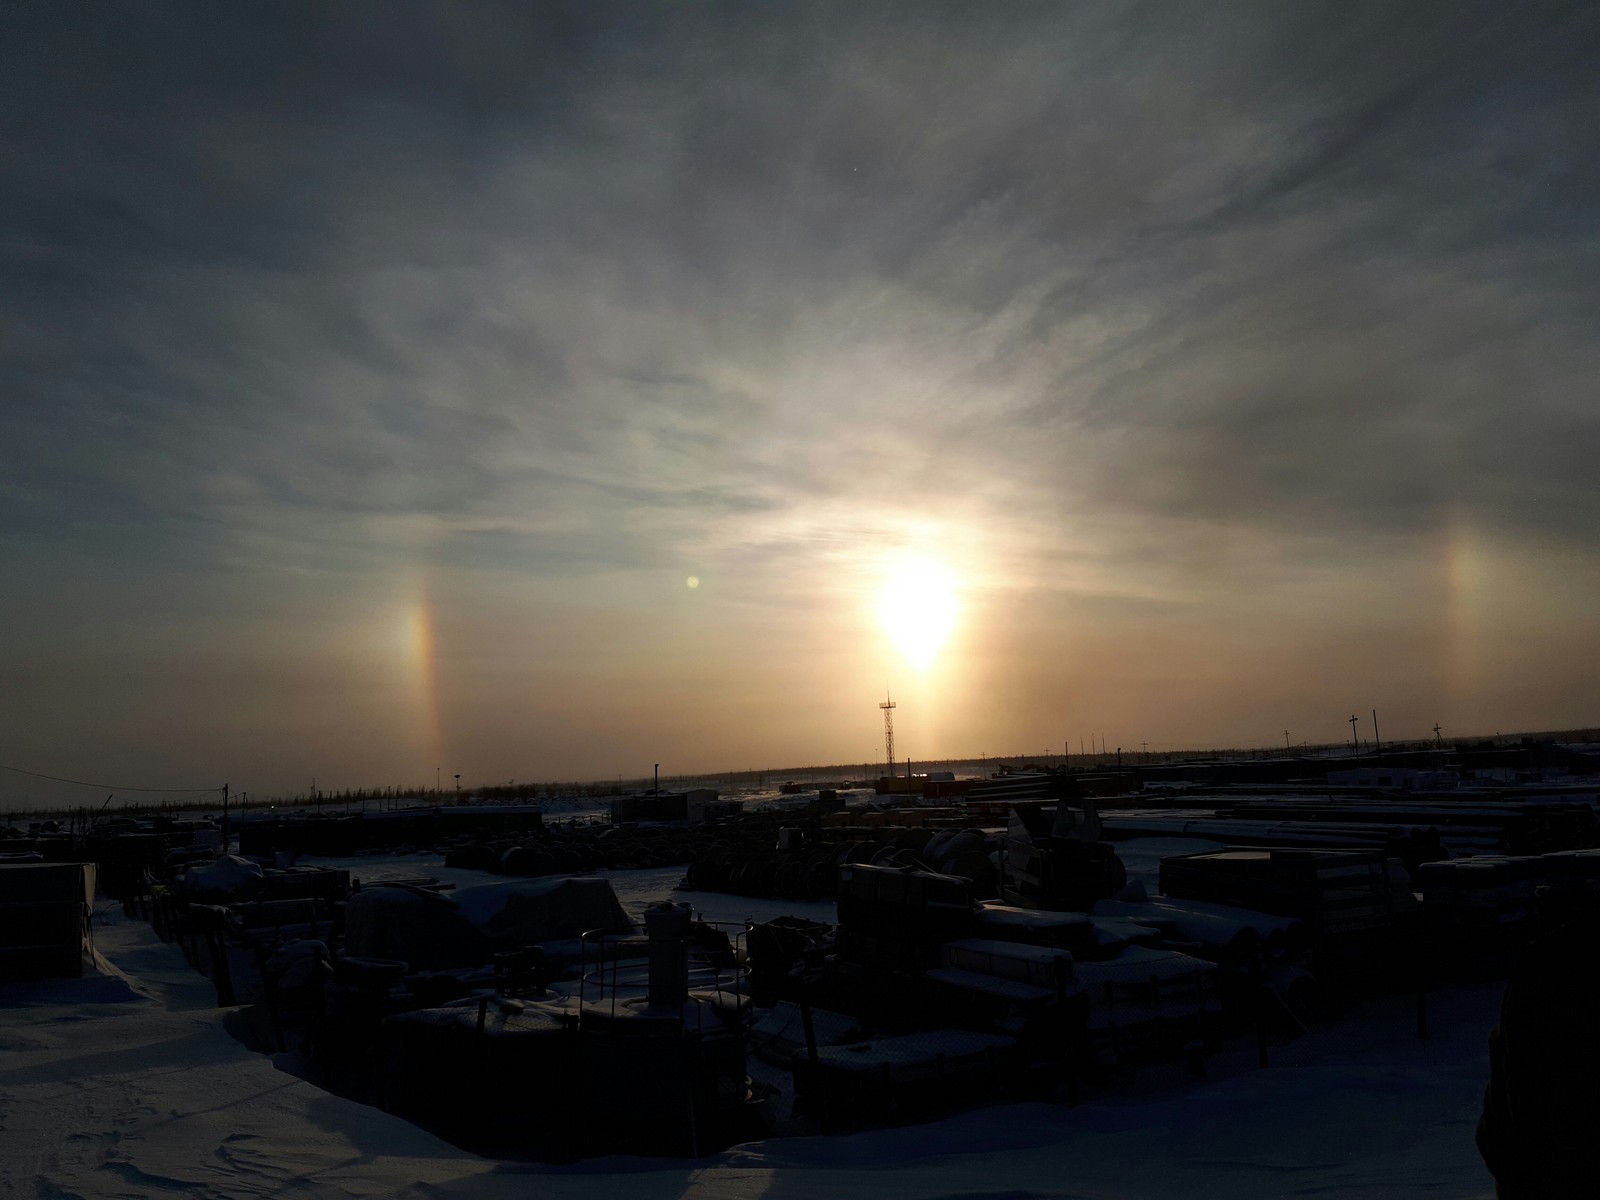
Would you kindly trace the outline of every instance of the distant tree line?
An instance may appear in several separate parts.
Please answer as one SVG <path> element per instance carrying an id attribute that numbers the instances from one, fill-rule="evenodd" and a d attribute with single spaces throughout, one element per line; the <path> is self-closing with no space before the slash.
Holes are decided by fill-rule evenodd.
<path id="1" fill-rule="evenodd" d="M 142 818 L 221 815 L 222 799 L 215 791 L 200 795 L 156 801 L 126 800 L 114 795 L 97 806 L 58 805 L 0 811 L 0 825 L 50 818 L 66 818 L 81 826 L 109 816 Z M 342 807 L 399 803 L 436 804 L 456 798 L 455 787 L 391 785 L 374 787 L 306 791 L 286 796 L 237 791 L 230 797 L 229 810 L 236 813 L 281 805 L 300 807 L 324 804 Z M 516 782 L 460 789 L 459 796 L 494 803 L 532 803 L 561 798 L 598 798 L 631 794 L 654 786 L 654 776 L 628 779 L 619 776 L 611 780 Z M 883 764 L 860 762 L 660 777 L 663 789 L 691 786 L 768 786 L 794 778 L 844 782 L 883 773 Z M 1538 732 L 1523 732 L 1384 742 L 1385 753 L 1443 749 L 1458 752 L 1488 748 L 1600 742 L 1600 727 Z M 1186 761 L 1337 754 L 1350 750 L 1350 741 L 1292 746 L 1152 751 L 1122 749 L 1124 765 L 1174 763 Z M 914 760 L 913 770 L 1051 766 L 1101 770 L 1116 763 L 1114 752 L 1095 755 L 1000 755 Z M 895 763 L 898 771 L 906 769 L 904 761 Z"/>

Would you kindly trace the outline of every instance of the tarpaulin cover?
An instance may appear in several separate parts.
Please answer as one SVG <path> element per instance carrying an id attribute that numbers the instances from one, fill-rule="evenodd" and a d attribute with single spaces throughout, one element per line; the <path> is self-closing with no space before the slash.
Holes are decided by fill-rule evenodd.
<path id="1" fill-rule="evenodd" d="M 462 889 L 448 897 L 406 888 L 372 887 L 351 896 L 346 912 L 345 953 L 356 957 L 405 961 L 414 972 L 483 965 L 495 951 L 572 939 L 592 929 L 625 934 L 635 931 L 607 879 L 561 879 L 512 880 Z"/>
<path id="2" fill-rule="evenodd" d="M 546 878 L 511 881 L 462 889 L 453 894 L 463 916 L 498 949 L 575 938 L 592 929 L 625 935 L 636 931 L 617 898 L 609 880 L 601 878 Z"/>
<path id="3" fill-rule="evenodd" d="M 454 899 L 416 889 L 380 886 L 367 888 L 350 896 L 346 910 L 345 956 L 405 962 L 413 972 L 483 965 L 491 952 L 482 934 L 462 915 Z"/>
<path id="4" fill-rule="evenodd" d="M 214 862 L 192 865 L 183 877 L 183 888 L 188 898 L 212 900 L 226 903 L 252 898 L 258 894 L 262 886 L 263 870 L 259 863 L 237 855 L 221 855 Z"/>

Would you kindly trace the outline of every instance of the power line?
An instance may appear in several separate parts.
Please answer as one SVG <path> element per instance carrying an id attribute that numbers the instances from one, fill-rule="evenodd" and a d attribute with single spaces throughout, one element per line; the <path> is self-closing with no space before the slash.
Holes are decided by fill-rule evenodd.
<path id="1" fill-rule="evenodd" d="M 224 790 L 222 786 L 191 788 L 148 788 L 120 786 L 69 779 L 0 764 L 0 770 L 12 772 L 36 778 L 76 785 L 109 790 L 115 792 L 175 793 L 220 792 Z"/>

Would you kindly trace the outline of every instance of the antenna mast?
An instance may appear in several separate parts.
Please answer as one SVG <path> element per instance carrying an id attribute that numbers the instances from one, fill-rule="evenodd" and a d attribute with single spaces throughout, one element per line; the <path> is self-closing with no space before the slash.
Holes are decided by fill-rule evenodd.
<path id="1" fill-rule="evenodd" d="M 884 730 L 887 764 L 888 768 L 887 775 L 892 778 L 894 774 L 894 737 L 892 712 L 897 706 L 886 692 L 886 701 L 877 706 L 883 711 Z"/>

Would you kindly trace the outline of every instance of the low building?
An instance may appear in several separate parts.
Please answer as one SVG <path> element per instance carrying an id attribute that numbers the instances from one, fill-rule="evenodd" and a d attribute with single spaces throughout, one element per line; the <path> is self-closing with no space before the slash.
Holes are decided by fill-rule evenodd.
<path id="1" fill-rule="evenodd" d="M 679 792 L 662 792 L 652 791 L 613 800 L 611 806 L 613 824 L 637 822 L 667 822 L 697 825 L 716 818 L 738 813 L 743 807 L 738 801 L 722 801 L 714 788 L 697 788 Z"/>

